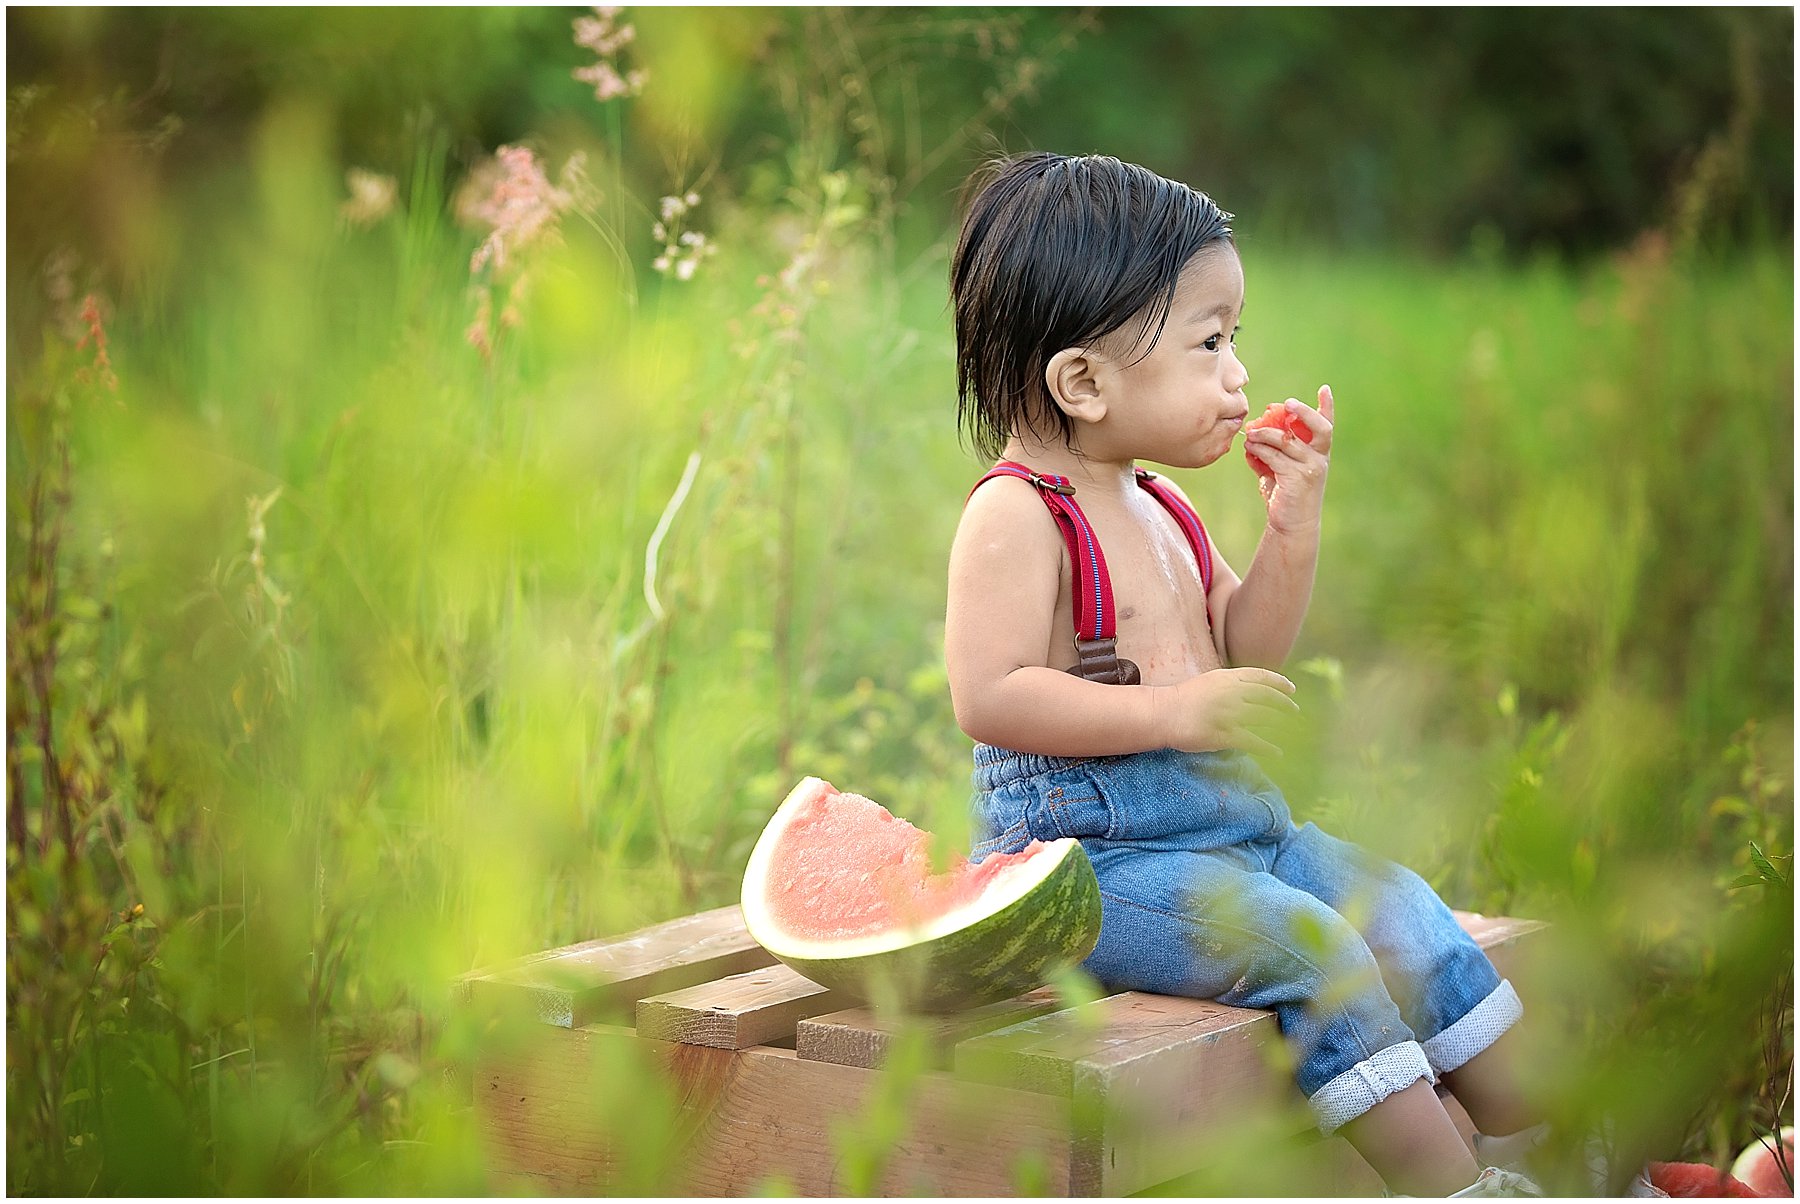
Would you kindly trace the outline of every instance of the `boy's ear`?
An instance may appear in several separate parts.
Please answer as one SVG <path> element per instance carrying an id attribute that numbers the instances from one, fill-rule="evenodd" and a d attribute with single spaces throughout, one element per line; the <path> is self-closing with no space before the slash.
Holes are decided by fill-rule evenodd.
<path id="1" fill-rule="evenodd" d="M 1079 348 L 1067 348 L 1053 355 L 1045 369 L 1045 385 L 1054 404 L 1073 420 L 1080 422 L 1097 422 L 1105 416 L 1106 406 L 1100 386 L 1101 363 L 1090 350 Z"/>

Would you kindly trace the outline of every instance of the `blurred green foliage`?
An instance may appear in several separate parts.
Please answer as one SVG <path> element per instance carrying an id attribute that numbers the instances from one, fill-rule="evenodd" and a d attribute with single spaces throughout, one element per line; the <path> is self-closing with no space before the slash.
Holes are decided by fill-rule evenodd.
<path id="1" fill-rule="evenodd" d="M 1008 142 L 1090 145 L 1190 175 L 1239 212 L 1252 315 L 1241 343 L 1263 400 L 1334 385 L 1341 432 L 1320 581 L 1296 669 L 1307 719 L 1276 772 L 1299 813 L 1420 869 L 1456 906 L 1554 919 L 1533 1001 L 1533 1087 L 1558 1118 L 1614 1114 L 1659 1157 L 1725 1158 L 1778 1119 L 1791 1073 L 1793 533 L 1791 142 L 1791 13 L 1521 14 L 642 11 L 622 59 L 650 71 L 641 95 L 601 102 L 569 72 L 593 57 L 570 40 L 569 11 L 8 10 L 8 1188 L 19 1193 L 475 1193 L 488 1184 L 475 1116 L 445 1075 L 493 1036 L 447 1005 L 447 981 L 473 966 L 731 901 L 761 823 L 801 773 L 821 773 L 959 844 L 966 835 L 967 747 L 951 716 L 941 662 L 943 557 L 976 465 L 956 449 L 944 281 L 949 192 L 990 130 Z M 548 171 L 548 231 L 473 274 L 488 155 L 526 144 Z M 619 1066 L 595 1090 L 632 1151 L 621 1184 L 668 1191 L 682 1159 L 672 1109 L 642 1066 Z M 1181 479 L 1240 570 L 1261 525 L 1252 476 L 1232 460 Z M 841 1141 L 854 1181 L 875 1182 L 910 1089 L 900 1073 Z M 692 193 L 686 226 L 716 248 L 686 279 L 654 269 L 659 196 Z M 1250 1174 L 1279 1148 L 1269 1134 L 1225 1142 Z M 1215 35 L 1241 53 L 1184 54 Z"/>
<path id="2" fill-rule="evenodd" d="M 933 238 L 986 130 L 1008 146 L 1111 153 L 1197 184 L 1243 217 L 1243 238 L 1463 252 L 1473 238 L 1515 251 L 1601 252 L 1677 215 L 1683 186 L 1699 172 L 1720 175 L 1706 214 L 1707 236 L 1728 241 L 1791 229 L 1793 204 L 1793 13 L 1786 8 L 1614 9 L 956 9 L 645 9 L 635 57 L 660 83 L 617 119 L 627 136 L 619 150 L 639 178 L 716 170 L 734 178 L 802 143 L 858 155 L 893 192 L 910 235 Z M 301 95 L 324 105 L 325 136 L 346 161 L 392 173 L 408 169 L 417 146 L 413 120 L 427 112 L 463 161 L 506 141 L 603 124 L 570 75 L 585 53 L 568 38 L 568 9 L 294 10 L 32 9 L 8 13 L 9 131 L 90 123 L 89 138 L 158 141 L 170 176 L 208 175 L 232 163 L 272 101 Z M 12 184 L 23 195 L 64 198 L 48 211 L 65 222 L 77 159 Z M 87 190 L 72 203 L 97 229 L 113 225 L 115 197 Z M 843 121 L 821 122 L 798 114 L 799 96 L 833 97 Z"/>

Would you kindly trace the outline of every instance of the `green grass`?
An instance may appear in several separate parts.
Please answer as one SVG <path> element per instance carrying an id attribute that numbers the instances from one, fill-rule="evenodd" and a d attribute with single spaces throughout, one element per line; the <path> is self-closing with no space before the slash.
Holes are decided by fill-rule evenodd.
<path id="1" fill-rule="evenodd" d="M 812 147 L 770 163 L 749 201 L 719 181 L 696 215 L 722 251 L 685 284 L 650 272 L 649 219 L 563 216 L 561 241 L 532 254 L 530 298 L 489 364 L 464 338 L 473 234 L 451 222 L 429 134 L 398 211 L 368 230 L 337 225 L 339 167 L 300 103 L 270 113 L 250 172 L 145 194 L 143 229 L 173 244 L 106 291 L 116 391 L 76 373 L 91 363 L 15 263 L 9 341 L 9 1191 L 459 1193 L 485 1189 L 475 1120 L 439 1072 L 471 1053 L 479 1034 L 447 1010 L 447 981 L 474 966 L 732 901 L 760 825 L 801 774 L 822 774 L 959 843 L 967 836 L 967 743 L 952 718 L 941 661 L 944 561 L 962 497 L 981 468 L 957 447 L 942 242 L 896 247 L 880 178 Z M 1720 1158 L 1751 1140 L 1790 1063 L 1791 916 L 1792 778 L 1792 272 L 1787 246 L 1712 257 L 1647 249 L 1583 267 L 1316 256 L 1245 236 L 1249 312 L 1242 342 L 1257 405 L 1332 383 L 1340 413 L 1319 587 L 1295 663 L 1306 719 L 1276 774 L 1297 813 L 1419 869 L 1455 906 L 1555 919 L 1531 1078 L 1558 1115 L 1618 1114 L 1654 1137 L 1657 1157 Z M 1178 477 L 1241 572 L 1261 526 L 1253 477 L 1237 457 Z M 632 1184 L 667 1188 L 671 1104 L 628 1073 L 598 1104 L 638 1135 Z M 655 563 L 659 619 L 645 595 L 646 548 L 668 515 Z M 1737 888 L 1757 843 L 1779 880 Z M 589 173 L 611 182 L 610 146 L 595 144 Z M 670 502 L 693 455 L 699 464 L 678 510 Z"/>

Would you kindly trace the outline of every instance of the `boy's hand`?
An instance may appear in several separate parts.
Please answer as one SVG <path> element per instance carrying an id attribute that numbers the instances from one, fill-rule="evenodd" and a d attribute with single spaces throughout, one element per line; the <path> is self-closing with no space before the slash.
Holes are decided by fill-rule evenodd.
<path id="1" fill-rule="evenodd" d="M 1296 686 L 1284 676 L 1263 668 L 1214 669 L 1166 689 L 1168 695 L 1157 719 L 1161 746 L 1196 752 L 1231 748 L 1280 755 L 1277 747 L 1250 729 L 1254 726 L 1263 726 L 1298 712 L 1298 705 L 1291 699 Z"/>
<path id="2" fill-rule="evenodd" d="M 1245 450 L 1273 470 L 1274 477 L 1259 477 L 1270 528 L 1285 534 L 1315 531 L 1319 526 L 1332 441 L 1334 404 L 1330 386 L 1322 386 L 1318 392 L 1319 406 L 1316 410 L 1290 397 L 1285 404 L 1289 412 L 1313 432 L 1310 444 L 1276 428 L 1259 428 L 1245 431 Z"/>

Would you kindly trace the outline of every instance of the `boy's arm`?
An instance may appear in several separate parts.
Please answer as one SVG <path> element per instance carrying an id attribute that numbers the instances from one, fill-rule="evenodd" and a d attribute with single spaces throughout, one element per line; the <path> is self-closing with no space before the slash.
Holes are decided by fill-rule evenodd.
<path id="1" fill-rule="evenodd" d="M 1329 465 L 1334 405 L 1329 387 L 1320 388 L 1318 410 L 1291 401 L 1288 406 L 1314 433 L 1310 445 L 1275 428 L 1247 431 L 1245 449 L 1275 470 L 1274 480 L 1262 479 L 1262 489 L 1268 511 L 1267 524 L 1250 566 L 1241 582 L 1227 568 L 1219 574 L 1210 600 L 1218 649 L 1225 664 L 1281 666 L 1294 645 L 1308 607 L 1317 564 L 1323 497 Z M 1224 566 L 1215 551 L 1215 566 Z"/>
<path id="2" fill-rule="evenodd" d="M 1261 669 L 1216 670 L 1175 686 L 1118 686 L 1087 681 L 1043 664 L 1059 599 L 1063 546 L 1053 522 L 1029 483 L 1001 478 L 978 489 L 965 510 L 951 555 L 945 641 L 948 676 L 958 724 L 974 740 L 1015 751 L 1066 756 L 1116 755 L 1166 747 L 1198 749 L 1237 747 L 1266 751 L 1271 747 L 1244 725 L 1267 718 L 1271 710 L 1293 710 L 1291 682 Z"/>

